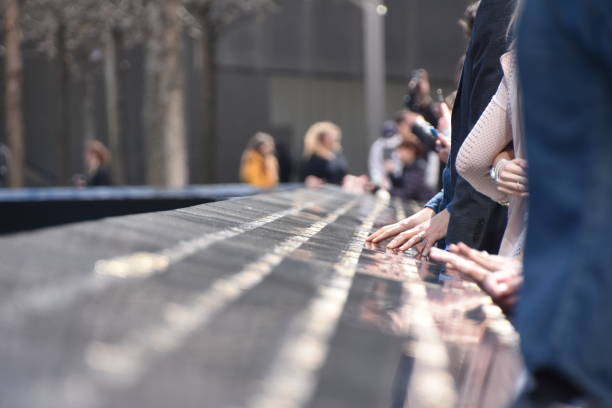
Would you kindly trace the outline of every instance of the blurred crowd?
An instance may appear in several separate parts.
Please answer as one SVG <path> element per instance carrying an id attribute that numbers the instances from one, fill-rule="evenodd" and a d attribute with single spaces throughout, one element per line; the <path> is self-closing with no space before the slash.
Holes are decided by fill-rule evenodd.
<path id="1" fill-rule="evenodd" d="M 303 156 L 299 164 L 299 179 L 308 187 L 317 187 L 327 183 L 341 186 L 347 190 L 358 193 L 369 193 L 384 189 L 393 196 L 411 200 L 426 201 L 441 184 L 441 168 L 448 160 L 451 144 L 451 112 L 454 93 L 445 99 L 441 90 L 437 90 L 438 101 L 432 98 L 428 73 L 424 68 L 413 72 L 409 81 L 403 107 L 396 113 L 394 118 L 381 125 L 381 133 L 371 147 L 368 158 L 369 175 L 351 175 L 348 161 L 342 152 L 342 128 L 331 122 L 325 121 L 314 123 L 305 133 L 303 145 Z M 250 139 L 242 156 L 239 176 L 243 182 L 259 188 L 272 188 L 277 186 L 282 177 L 274 139 L 271 135 L 259 131 Z"/>
<path id="2" fill-rule="evenodd" d="M 459 65 L 457 90 L 446 97 L 441 90 L 433 90 L 425 68 L 412 72 L 396 116 L 380 125 L 382 130 L 368 152 L 369 175 L 353 175 L 342 149 L 342 129 L 327 120 L 312 124 L 304 136 L 303 155 L 298 166 L 300 179 L 310 188 L 333 183 L 355 193 L 370 194 L 385 190 L 392 196 L 424 203 L 422 209 L 409 217 L 375 231 L 367 241 L 395 252 L 409 251 L 420 260 L 444 263 L 447 277 L 473 280 L 506 312 L 519 331 L 527 374 L 515 407 L 612 407 L 612 252 L 605 248 L 612 235 L 612 4 L 609 0 L 481 0 L 469 5 L 461 22 L 470 43 Z M 259 188 L 275 188 L 283 178 L 274 136 L 259 131 L 249 140 L 240 163 L 240 180 Z M 97 141 L 86 146 L 87 173 L 74 179 L 77 185 L 110 185 L 108 149 Z M 0 183 L 6 170 L 7 153 L 0 146 Z"/>
<path id="3" fill-rule="evenodd" d="M 450 149 L 443 177 L 443 188 L 417 214 L 374 232 L 367 240 L 395 251 L 413 250 L 417 258 L 445 263 L 447 276 L 473 280 L 507 313 L 520 333 L 522 351 L 528 373 L 520 387 L 515 407 L 612 407 L 612 360 L 609 336 L 612 332 L 612 258 L 605 246 L 612 230 L 612 49 L 612 3 L 602 0 L 587 1 L 483 0 L 467 8 L 464 26 L 471 37 L 463 62 L 456 98 L 452 109 Z M 440 131 L 445 131 L 425 109 L 414 109 Z"/>
<path id="4" fill-rule="evenodd" d="M 393 196 L 425 202 L 423 209 L 408 218 L 375 231 L 367 240 L 397 252 L 409 251 L 420 260 L 445 263 L 447 277 L 474 280 L 507 314 L 519 330 L 527 374 L 521 384 L 515 407 L 612 407 L 612 355 L 609 337 L 612 331 L 612 253 L 604 248 L 612 234 L 612 4 L 608 1 L 480 0 L 468 6 L 462 24 L 470 43 L 459 65 L 458 90 L 446 99 L 440 91 L 432 92 L 426 70 L 412 72 L 401 111 L 382 126 L 381 135 L 370 148 L 369 175 L 353 176 L 342 153 L 340 127 L 330 122 L 315 123 L 305 134 L 301 178 L 311 188 L 327 183 L 341 185 L 353 192 L 387 191 Z M 273 141 L 269 136 L 256 135 L 245 153 L 241 174 L 245 182 L 271 188 L 278 180 Z"/>

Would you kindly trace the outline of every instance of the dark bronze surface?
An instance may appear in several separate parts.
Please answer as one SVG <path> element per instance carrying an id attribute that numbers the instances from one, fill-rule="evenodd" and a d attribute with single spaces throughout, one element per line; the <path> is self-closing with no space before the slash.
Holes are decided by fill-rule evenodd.
<path id="1" fill-rule="evenodd" d="M 173 211 L 116 218 L 0 238 L 0 407 L 415 407 L 504 407 L 512 397 L 521 368 L 515 332 L 499 310 L 472 284 L 443 274 L 439 265 L 418 262 L 409 254 L 392 254 L 376 246 L 364 246 L 364 239 L 372 230 L 414 210 L 414 205 L 367 196 L 354 196 L 333 188 L 267 194 Z"/>

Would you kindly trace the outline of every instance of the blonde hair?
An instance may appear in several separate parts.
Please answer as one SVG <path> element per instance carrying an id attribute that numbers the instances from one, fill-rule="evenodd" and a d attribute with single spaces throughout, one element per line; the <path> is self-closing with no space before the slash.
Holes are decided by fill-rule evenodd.
<path id="1" fill-rule="evenodd" d="M 305 134 L 304 141 L 304 151 L 303 153 L 306 158 L 316 154 L 325 158 L 330 153 L 328 149 L 322 145 L 322 136 L 337 133 L 339 140 L 342 136 L 341 128 L 335 124 L 328 121 L 318 122 L 312 125 Z M 336 153 L 340 148 L 339 142 L 338 144 L 331 153 Z"/>

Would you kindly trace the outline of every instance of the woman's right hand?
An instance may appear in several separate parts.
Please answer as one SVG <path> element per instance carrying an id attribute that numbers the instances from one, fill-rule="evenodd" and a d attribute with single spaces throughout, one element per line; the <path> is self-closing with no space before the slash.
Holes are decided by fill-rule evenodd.
<path id="1" fill-rule="evenodd" d="M 381 228 L 372 234 L 367 238 L 367 242 L 378 243 L 389 238 L 394 237 L 406 231 L 410 230 L 426 221 L 430 220 L 436 213 L 430 208 L 425 208 L 411 216 L 393 224 L 387 225 Z"/>
<path id="2" fill-rule="evenodd" d="M 323 186 L 326 182 L 322 179 L 312 175 L 308 175 L 310 176 L 307 176 L 304 183 L 305 183 L 306 188 L 317 188 Z"/>
<path id="3" fill-rule="evenodd" d="M 497 189 L 505 194 L 520 197 L 524 197 L 528 196 L 527 166 L 527 162 L 522 159 L 513 159 L 504 164 L 499 173 L 499 176 L 497 182 Z"/>

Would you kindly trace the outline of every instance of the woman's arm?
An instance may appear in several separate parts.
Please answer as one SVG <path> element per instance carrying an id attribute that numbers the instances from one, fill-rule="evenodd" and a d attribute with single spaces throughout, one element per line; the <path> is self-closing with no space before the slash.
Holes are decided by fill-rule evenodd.
<path id="1" fill-rule="evenodd" d="M 496 157 L 509 143 L 512 139 L 512 134 L 506 109 L 508 96 L 505 82 L 503 79 L 497 92 L 460 148 L 456 164 L 457 172 L 478 191 L 496 201 L 501 202 L 507 201 L 507 195 L 499 191 L 490 176 L 489 171 Z"/>

